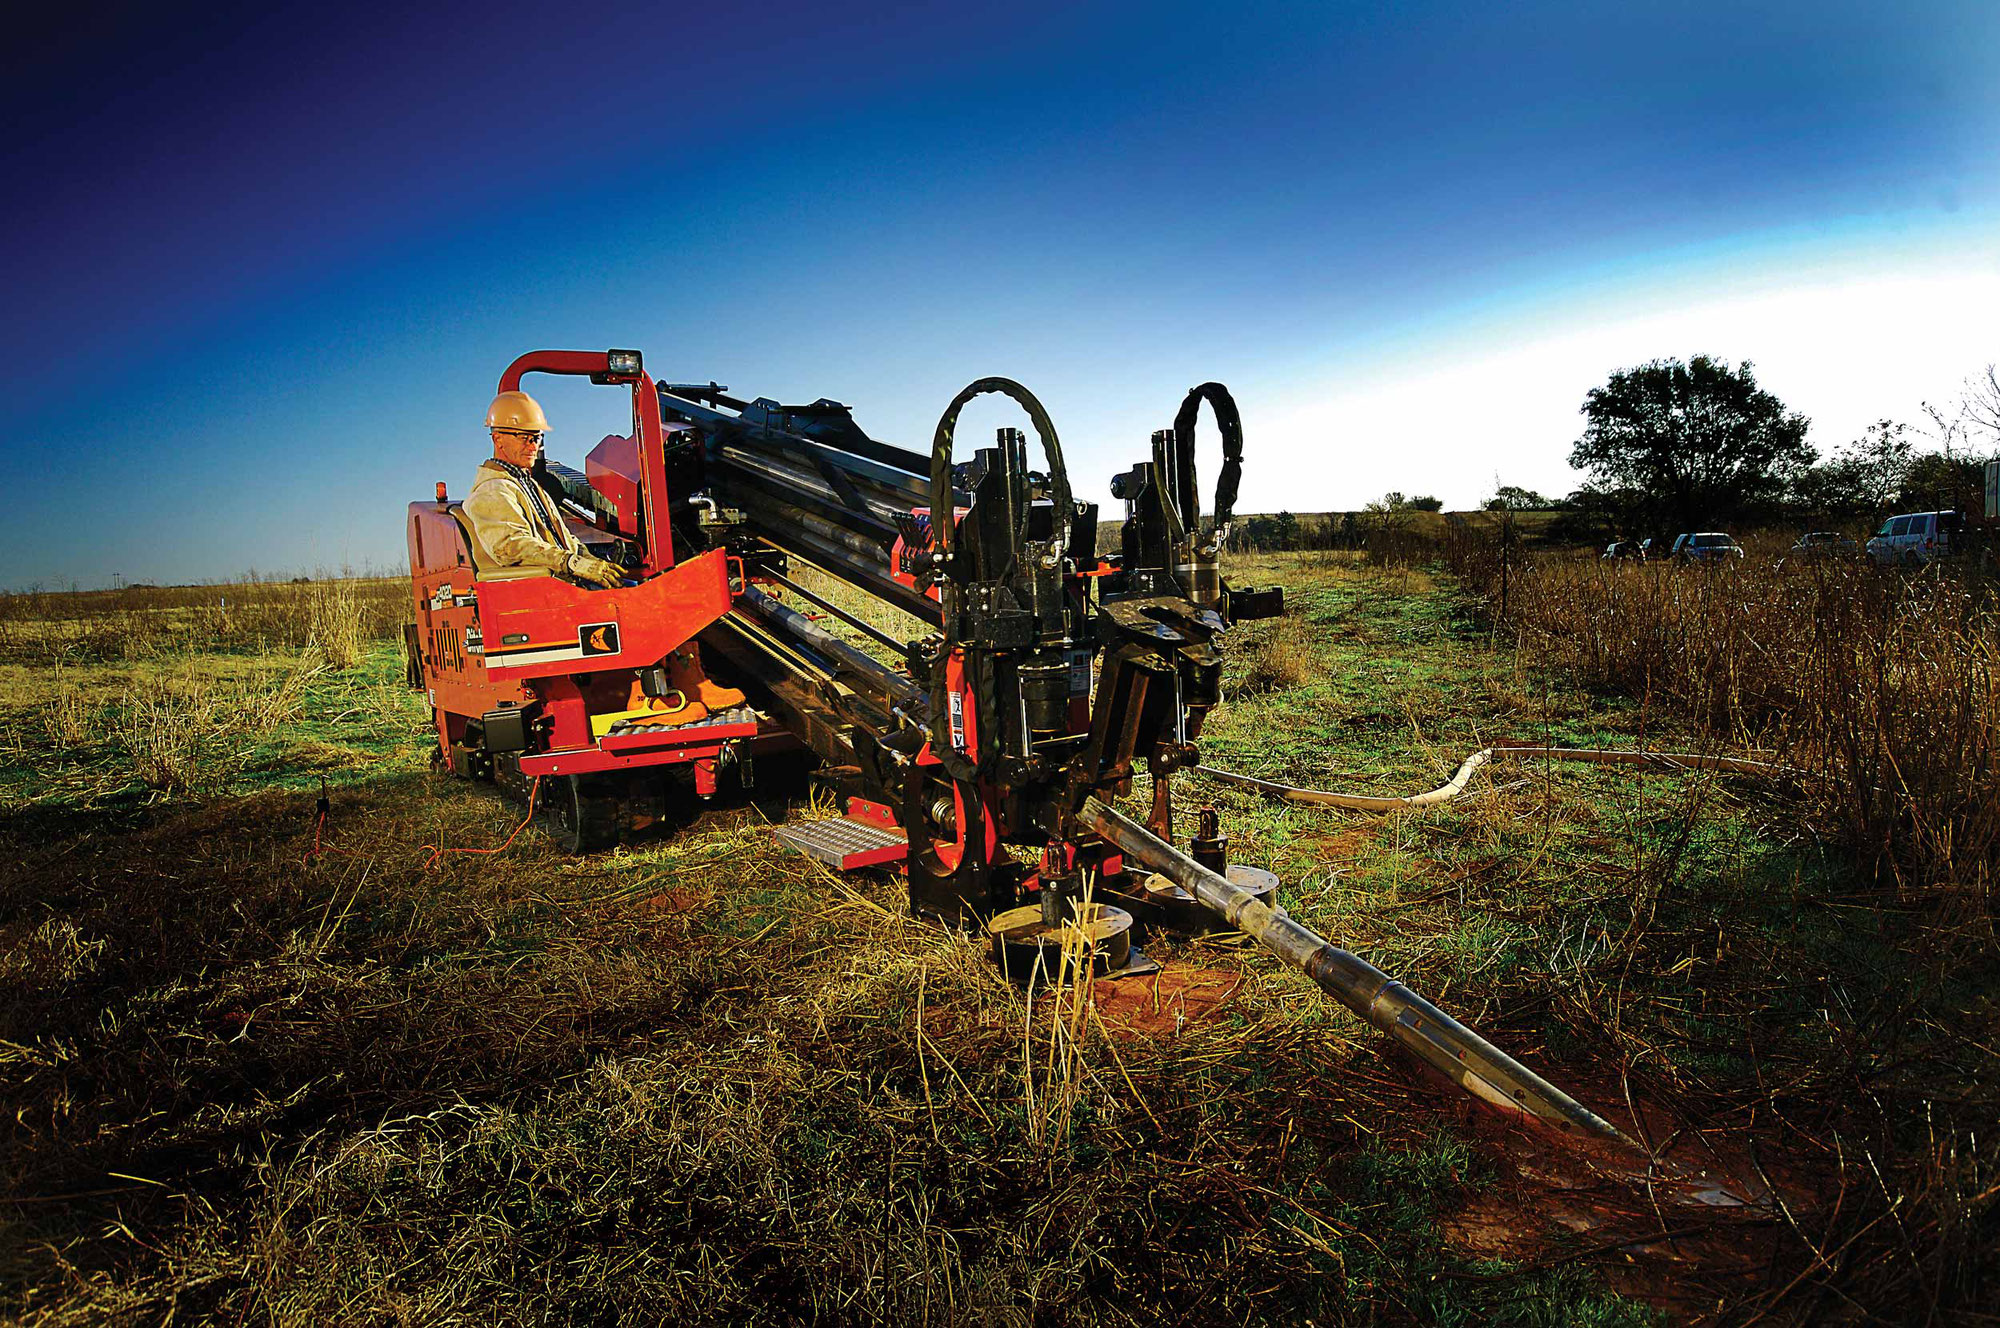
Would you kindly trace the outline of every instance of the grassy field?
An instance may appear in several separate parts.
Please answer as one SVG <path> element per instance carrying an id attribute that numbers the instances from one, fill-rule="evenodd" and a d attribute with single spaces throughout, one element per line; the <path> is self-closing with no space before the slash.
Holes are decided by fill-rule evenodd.
<path id="1" fill-rule="evenodd" d="M 1655 1322 L 1988 1322 L 1994 1241 L 1993 949 L 1961 909 L 1947 935 L 1923 899 L 1884 890 L 1798 791 L 1721 777 L 1507 766 L 1455 804 L 1387 818 L 1285 807 L 1193 780 L 1182 800 L 1220 806 L 1236 858 L 1278 870 L 1290 909 L 1463 1017 L 1712 1186 L 1711 1203 L 1575 1155 L 1473 1108 L 1278 964 L 1228 938 L 1157 947 L 1164 974 L 1031 1008 L 967 939 L 906 920 L 893 876 L 833 877 L 771 847 L 769 820 L 807 810 L 808 788 L 771 768 L 755 790 L 612 854 L 573 861 L 492 793 L 431 774 L 422 697 L 402 689 L 393 588 L 312 612 L 310 587 L 260 631 L 188 631 L 189 604 L 132 605 L 125 635 L 54 598 L 0 607 L 0 954 L 0 1312 L 26 1324 L 239 1320 L 286 1323 L 711 1321 L 1649 1324 Z M 1699 744 L 1712 729 L 1522 650 L 1455 581 L 1321 554 L 1237 560 L 1234 579 L 1285 583 L 1292 614 L 1243 629 L 1202 748 L 1212 763 L 1297 784 L 1389 793 L 1434 786 L 1473 748 L 1498 739 L 1605 746 Z"/>

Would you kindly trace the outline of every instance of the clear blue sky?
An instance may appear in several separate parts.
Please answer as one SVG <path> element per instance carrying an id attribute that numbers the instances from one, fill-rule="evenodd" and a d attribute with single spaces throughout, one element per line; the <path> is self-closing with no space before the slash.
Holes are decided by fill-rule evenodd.
<path id="1" fill-rule="evenodd" d="M 465 6 L 371 15 L 358 8 L 104 4 L 15 30 L 3 59 L 10 205 L 0 216 L 1 329 L 12 437 L 0 467 L 16 515 L 0 535 L 0 586 L 216 578 L 245 570 L 399 563 L 403 505 L 443 477 L 459 492 L 487 446 L 478 424 L 500 368 L 525 348 L 641 346 L 654 373 L 793 400 L 836 396 L 877 436 L 919 444 L 956 388 L 985 373 L 1021 378 L 1049 403 L 1086 495 L 1139 455 L 1190 383 L 1218 377 L 1235 387 L 1249 426 L 1247 509 L 1350 507 L 1390 486 L 1469 505 L 1501 478 L 1562 488 L 1582 391 L 1623 362 L 1703 350 L 1802 367 L 1770 385 L 1816 420 L 1915 412 L 1916 399 L 2000 356 L 2000 311 L 1942 324 L 1917 303 L 1882 305 L 1939 340 L 1868 402 L 1805 368 L 1828 357 L 1786 337 L 1809 313 L 1757 322 L 1731 295 L 1760 288 L 1794 301 L 1864 278 L 1949 299 L 2000 277 L 2000 4 L 1529 3 L 1511 4 L 918 6 Z M 1470 446 L 1466 400 L 1482 362 L 1554 338 L 1567 350 L 1504 370 L 1535 401 L 1495 401 L 1493 442 Z M 619 419 L 610 391 L 552 387 L 552 455 L 574 461 Z M 1860 316 L 1844 345 L 1893 348 L 1908 337 Z"/>

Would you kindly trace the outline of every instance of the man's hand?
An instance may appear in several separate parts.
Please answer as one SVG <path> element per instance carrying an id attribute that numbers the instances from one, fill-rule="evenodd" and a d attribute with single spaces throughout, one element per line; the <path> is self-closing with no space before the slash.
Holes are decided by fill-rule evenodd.
<path id="1" fill-rule="evenodd" d="M 570 554 L 567 567 L 570 574 L 580 580 L 606 588 L 620 587 L 624 579 L 624 571 L 614 564 L 581 551 Z"/>

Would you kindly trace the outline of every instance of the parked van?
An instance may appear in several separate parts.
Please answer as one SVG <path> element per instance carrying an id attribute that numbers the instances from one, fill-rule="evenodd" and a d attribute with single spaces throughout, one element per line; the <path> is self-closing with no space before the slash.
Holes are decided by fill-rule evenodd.
<path id="1" fill-rule="evenodd" d="M 1962 516 L 1954 510 L 1897 515 L 1886 519 L 1874 537 L 1866 544 L 1866 552 L 1877 566 L 1918 566 L 1955 552 L 1962 537 Z"/>

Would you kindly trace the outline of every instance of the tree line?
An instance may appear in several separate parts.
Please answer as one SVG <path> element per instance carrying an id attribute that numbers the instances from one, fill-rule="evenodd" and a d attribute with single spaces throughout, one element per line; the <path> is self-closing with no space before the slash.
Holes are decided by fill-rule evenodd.
<path id="1" fill-rule="evenodd" d="M 1880 419 L 1824 456 L 1807 440 L 1809 421 L 1758 384 L 1753 367 L 1697 354 L 1686 361 L 1665 358 L 1615 372 L 1583 401 L 1585 428 L 1568 458 L 1588 481 L 1565 497 L 1552 498 L 1520 486 L 1500 484 L 1482 506 L 1489 511 L 1557 511 L 1559 516 L 1546 532 L 1551 539 L 1593 539 L 1617 531 L 1665 533 L 1788 522 L 1817 528 L 1871 524 L 1890 511 L 1956 510 L 1983 513 L 1984 460 L 2000 452 L 2000 365 L 1967 380 L 1955 401 L 1923 404 L 1920 424 Z M 1438 498 L 1390 492 L 1358 512 L 1341 514 L 1325 529 L 1308 531 L 1291 511 L 1251 517 L 1237 526 L 1231 544 L 1270 549 L 1365 542 L 1372 533 L 1400 527 L 1411 513 L 1441 511 Z"/>
<path id="2" fill-rule="evenodd" d="M 1577 524 L 1660 532 L 1784 521 L 1830 526 L 1873 520 L 1889 510 L 1983 510 L 1984 459 L 2000 447 L 2000 373 L 1993 365 L 1967 382 L 1956 402 L 1925 405 L 1922 427 L 1883 418 L 1823 457 L 1807 439 L 1808 420 L 1758 384 L 1750 361 L 1736 366 L 1703 354 L 1687 360 L 1663 359 L 1613 373 L 1606 384 L 1590 391 L 1581 410 L 1587 423 L 1568 460 L 1590 478 L 1565 501 Z"/>

